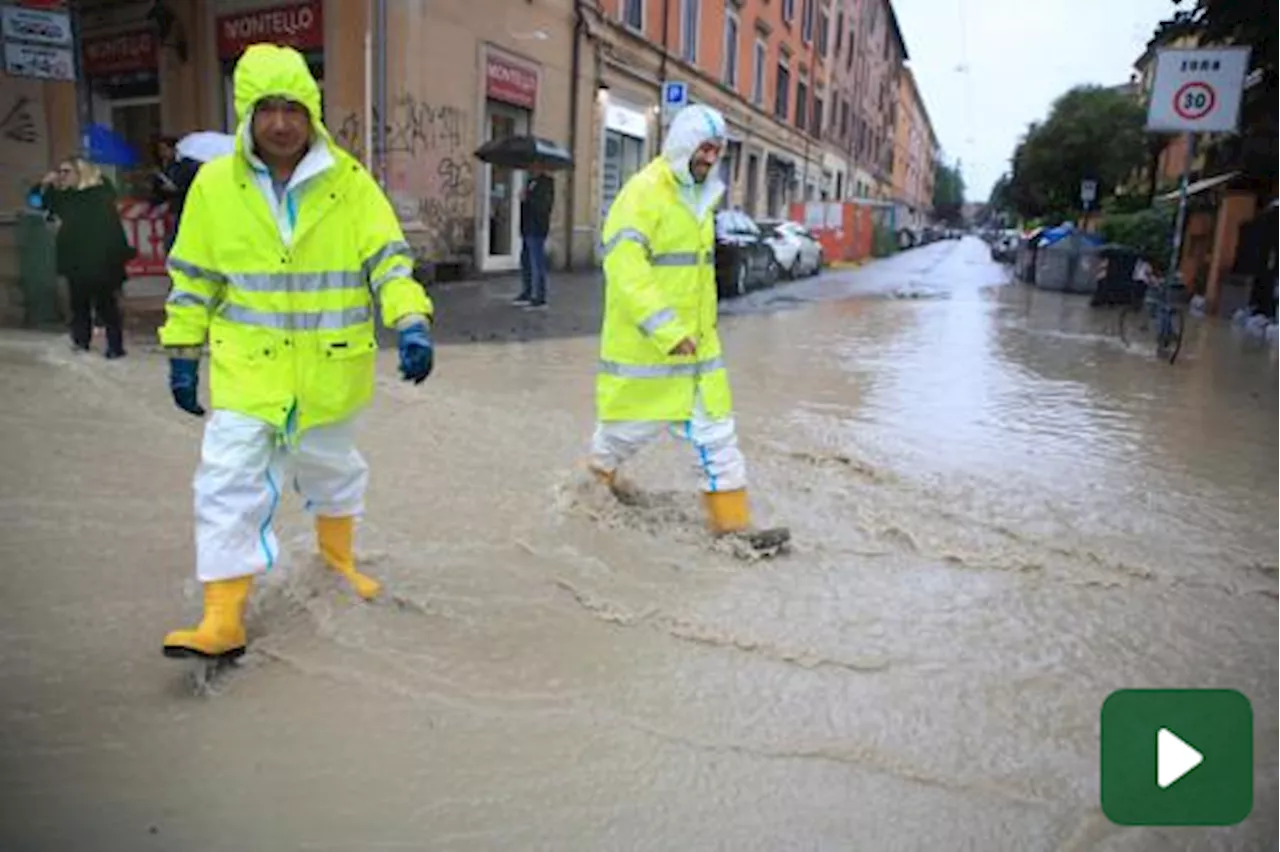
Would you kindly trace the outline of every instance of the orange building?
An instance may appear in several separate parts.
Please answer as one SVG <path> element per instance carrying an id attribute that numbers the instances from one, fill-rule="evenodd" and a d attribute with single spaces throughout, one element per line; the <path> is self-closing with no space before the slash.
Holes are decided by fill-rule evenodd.
<path id="1" fill-rule="evenodd" d="M 828 72 L 830 0 L 745 0 L 738 2 L 695 0 L 601 0 L 588 18 L 596 67 L 603 140 L 602 178 L 597 198 L 602 216 L 625 179 L 659 151 L 666 116 L 659 106 L 664 83 L 686 83 L 689 102 L 705 103 L 724 112 L 731 136 L 722 169 L 730 190 L 727 203 L 754 215 L 785 215 L 789 202 L 831 193 L 823 172 L 823 128 L 829 119 Z"/>

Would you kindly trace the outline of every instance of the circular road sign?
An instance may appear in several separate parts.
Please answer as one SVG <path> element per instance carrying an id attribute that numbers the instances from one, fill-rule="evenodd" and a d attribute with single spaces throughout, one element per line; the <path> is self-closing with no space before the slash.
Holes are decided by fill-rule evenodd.
<path id="1" fill-rule="evenodd" d="M 1180 118 L 1191 121 L 1203 118 L 1213 110 L 1217 101 L 1217 97 L 1213 87 L 1207 83 L 1200 81 L 1191 81 L 1178 88 L 1174 96 L 1173 108 Z"/>

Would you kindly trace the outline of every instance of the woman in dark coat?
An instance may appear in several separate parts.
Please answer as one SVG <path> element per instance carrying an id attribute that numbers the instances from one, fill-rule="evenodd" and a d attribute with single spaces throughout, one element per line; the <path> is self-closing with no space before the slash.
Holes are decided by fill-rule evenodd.
<path id="1" fill-rule="evenodd" d="M 105 328 L 107 337 L 106 357 L 112 359 L 125 356 L 119 295 L 126 277 L 125 265 L 135 254 L 126 237 L 117 208 L 114 188 L 97 167 L 78 157 L 66 160 L 41 181 L 44 207 L 61 221 L 56 240 L 57 269 L 69 282 L 71 314 L 70 329 L 73 347 L 88 351 L 91 342 L 94 313 Z"/>

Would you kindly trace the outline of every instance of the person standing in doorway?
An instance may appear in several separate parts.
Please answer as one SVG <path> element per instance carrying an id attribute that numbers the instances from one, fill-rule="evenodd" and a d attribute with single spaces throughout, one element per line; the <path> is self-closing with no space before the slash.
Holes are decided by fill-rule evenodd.
<path id="1" fill-rule="evenodd" d="M 515 302 L 534 309 L 546 307 L 548 270 L 546 247 L 555 195 L 553 176 L 544 168 L 535 165 L 529 171 L 529 177 L 522 194 L 520 209 L 522 242 L 521 263 L 522 289 Z"/>
<path id="2" fill-rule="evenodd" d="M 57 272 L 68 280 L 71 314 L 70 331 L 73 347 L 78 351 L 88 351 L 91 345 L 95 316 L 105 328 L 107 340 L 105 355 L 109 360 L 125 356 L 119 296 L 126 278 L 125 265 L 135 254 L 126 237 L 116 203 L 116 193 L 110 181 L 103 177 L 99 168 L 80 157 L 73 157 L 62 162 L 57 169 L 44 177 L 40 186 L 43 207 L 60 221 L 56 242 Z"/>
<path id="3" fill-rule="evenodd" d="M 283 484 L 292 482 L 314 514 L 318 549 L 328 566 L 365 601 L 379 596 L 380 582 L 357 570 L 353 546 L 355 520 L 363 511 L 368 467 L 355 445 L 357 415 L 373 397 L 376 375 L 375 306 L 380 302 L 383 324 L 398 331 L 399 366 L 403 379 L 420 385 L 433 370 L 432 303 L 413 275 L 413 255 L 389 201 L 366 170 L 336 144 L 322 122 L 320 90 L 302 55 L 292 48 L 256 43 L 244 52 L 234 71 L 235 110 L 239 121 L 235 153 L 204 164 L 192 185 L 168 266 L 174 283 L 159 338 L 170 354 L 170 387 L 176 406 L 195 416 L 206 414 L 197 400 L 199 358 L 206 341 L 210 350 L 212 415 L 206 427 L 195 482 L 195 570 L 203 588 L 204 614 L 197 627 L 170 632 L 162 643 L 165 656 L 215 659 L 239 657 L 247 647 L 242 615 L 255 577 L 276 565 L 279 549 L 272 525 Z"/>

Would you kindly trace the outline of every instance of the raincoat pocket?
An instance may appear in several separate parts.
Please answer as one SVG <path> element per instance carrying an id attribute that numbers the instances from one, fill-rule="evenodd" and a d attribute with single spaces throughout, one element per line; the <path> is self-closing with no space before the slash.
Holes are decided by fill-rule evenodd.
<path id="1" fill-rule="evenodd" d="M 370 401 L 374 387 L 376 367 L 377 345 L 371 324 L 358 327 L 317 333 L 315 355 L 303 374 L 299 397 L 306 401 L 300 412 L 300 428 L 347 419 Z"/>
<path id="2" fill-rule="evenodd" d="M 283 424 L 293 403 L 293 360 L 290 341 L 270 332 L 240 328 L 215 328 L 210 336 L 210 386 L 212 406 L 216 409 L 234 410 L 278 426 Z"/>

